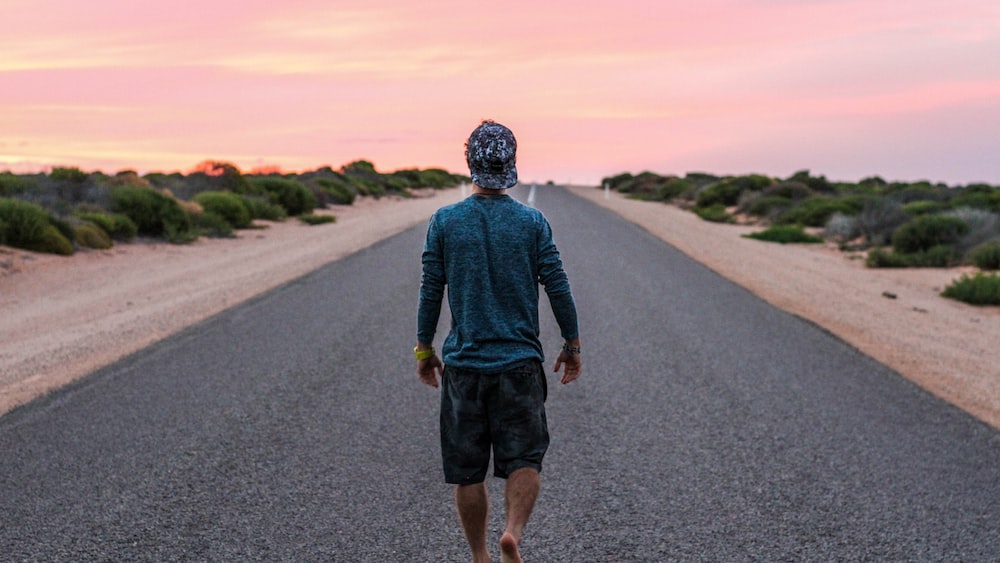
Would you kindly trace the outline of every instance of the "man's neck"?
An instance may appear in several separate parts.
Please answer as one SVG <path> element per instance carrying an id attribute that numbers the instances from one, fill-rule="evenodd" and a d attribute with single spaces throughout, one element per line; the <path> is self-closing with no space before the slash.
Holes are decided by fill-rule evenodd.
<path id="1" fill-rule="evenodd" d="M 506 189 L 491 189 L 483 188 L 477 185 L 473 184 L 472 194 L 479 195 L 505 195 L 507 191 Z"/>

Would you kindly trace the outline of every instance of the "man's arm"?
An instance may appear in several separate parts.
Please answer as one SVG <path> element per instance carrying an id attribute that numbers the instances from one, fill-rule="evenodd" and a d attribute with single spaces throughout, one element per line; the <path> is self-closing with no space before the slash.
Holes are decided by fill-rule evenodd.
<path id="1" fill-rule="evenodd" d="M 421 381 L 434 387 L 438 387 L 438 378 L 442 375 L 443 365 L 433 349 L 432 344 L 439 319 L 446 281 L 444 267 L 443 254 L 434 218 L 432 217 L 428 230 L 422 258 L 422 273 L 417 316 L 417 344 L 415 348 L 418 375 Z"/>

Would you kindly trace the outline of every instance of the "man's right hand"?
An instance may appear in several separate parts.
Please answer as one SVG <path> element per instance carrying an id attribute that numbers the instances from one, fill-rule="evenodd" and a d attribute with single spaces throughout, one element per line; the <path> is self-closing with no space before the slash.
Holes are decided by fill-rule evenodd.
<path id="1" fill-rule="evenodd" d="M 582 359 L 580 353 L 571 353 L 565 350 L 561 350 L 553 370 L 558 373 L 563 366 L 565 366 L 561 380 L 561 384 L 567 384 L 577 379 L 580 375 L 582 371 Z M 572 341 L 568 341 L 566 345 L 578 348 L 580 347 L 580 339 L 575 339 Z"/>
<path id="2" fill-rule="evenodd" d="M 424 383 L 435 388 L 439 387 L 439 377 L 443 377 L 443 363 L 435 354 L 434 356 L 417 362 L 417 368 L 419 379 Z"/>

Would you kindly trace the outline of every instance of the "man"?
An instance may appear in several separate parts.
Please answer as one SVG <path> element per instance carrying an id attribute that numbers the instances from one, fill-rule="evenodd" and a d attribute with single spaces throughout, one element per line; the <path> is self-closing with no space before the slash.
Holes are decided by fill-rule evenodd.
<path id="1" fill-rule="evenodd" d="M 468 137 L 466 157 L 474 186 L 472 194 L 463 201 L 438 210 L 430 220 L 423 254 L 416 352 L 419 380 L 436 388 L 442 383 L 440 428 L 445 481 L 456 485 L 455 495 L 458 514 L 475 563 L 491 561 L 487 545 L 488 498 L 484 482 L 493 449 L 494 476 L 505 479 L 506 528 L 500 540 L 502 563 L 521 562 L 519 544 L 539 491 L 542 460 L 549 442 L 544 406 L 547 393 L 538 316 L 539 284 L 543 285 L 565 342 L 553 369 L 565 368 L 560 382 L 566 385 L 579 377 L 582 367 L 575 303 L 548 222 L 541 213 L 514 200 L 505 191 L 517 183 L 516 140 L 508 127 L 486 120 Z M 446 284 L 451 315 L 451 329 L 442 346 L 442 359 L 432 346 Z"/>

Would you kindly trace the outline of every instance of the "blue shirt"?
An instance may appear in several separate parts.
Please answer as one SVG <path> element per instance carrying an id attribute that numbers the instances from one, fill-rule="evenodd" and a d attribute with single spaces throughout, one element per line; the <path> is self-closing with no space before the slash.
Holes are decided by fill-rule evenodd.
<path id="1" fill-rule="evenodd" d="M 539 284 L 543 285 L 564 340 L 579 337 L 575 302 L 549 224 L 542 213 L 506 195 L 473 195 L 460 202 L 439 209 L 430 219 L 422 260 L 422 273 L 417 323 L 417 340 L 432 345 L 446 285 L 452 325 L 440 352 L 446 365 L 488 373 L 500 372 L 532 359 L 543 360 L 538 314 Z"/>

